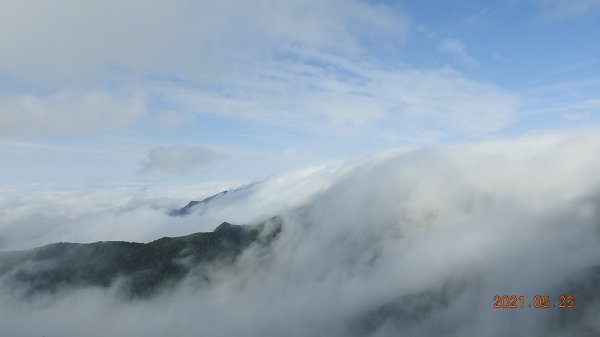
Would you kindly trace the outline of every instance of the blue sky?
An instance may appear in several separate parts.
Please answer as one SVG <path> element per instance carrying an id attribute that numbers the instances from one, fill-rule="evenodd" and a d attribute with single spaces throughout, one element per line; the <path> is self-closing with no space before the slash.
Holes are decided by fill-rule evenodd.
<path id="1" fill-rule="evenodd" d="M 89 1 L 61 0 L 61 4 L 30 0 L 3 3 L 0 20 L 0 184 L 97 184 L 130 183 L 143 184 L 224 181 L 246 182 L 295 168 L 351 158 L 382 150 L 520 136 L 524 134 L 596 125 L 600 118 L 600 0 L 428 1 L 287 0 L 225 1 Z"/>

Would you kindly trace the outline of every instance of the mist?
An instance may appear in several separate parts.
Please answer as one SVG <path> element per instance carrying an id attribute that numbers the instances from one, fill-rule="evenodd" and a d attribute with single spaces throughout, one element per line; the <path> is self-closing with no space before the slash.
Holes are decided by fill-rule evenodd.
<path id="1" fill-rule="evenodd" d="M 224 184 L 196 192 L 193 187 L 161 195 L 132 193 L 132 189 L 110 190 L 110 197 L 87 190 L 73 192 L 68 198 L 58 190 L 41 198 L 39 190 L 21 190 L 16 198 L 15 190 L 3 189 L 2 203 L 1 250 L 25 249 L 57 241 L 129 240 L 146 242 L 162 237 L 212 230 L 222 221 L 248 225 L 277 215 L 283 219 L 283 230 L 269 248 L 250 247 L 233 266 L 214 266 L 211 284 L 201 286 L 190 276 L 168 291 L 148 299 L 125 300 L 117 295 L 116 288 L 74 288 L 51 294 L 22 298 L 0 283 L 0 335 L 5 336 L 472 336 L 600 336 L 600 298 L 592 296 L 582 297 L 586 289 L 599 290 L 600 241 L 600 133 L 595 129 L 529 135 L 514 139 L 434 146 L 408 151 L 393 150 L 342 163 L 322 165 L 282 174 L 253 185 L 241 194 L 227 196 L 184 217 L 169 217 L 168 210 L 183 206 L 191 199 L 198 199 L 234 186 Z M 559 295 L 574 295 L 575 309 L 493 309 L 493 296 L 524 295 L 529 303 L 535 295 L 548 295 L 556 302 Z M 85 192 L 91 199 L 72 197 Z"/>

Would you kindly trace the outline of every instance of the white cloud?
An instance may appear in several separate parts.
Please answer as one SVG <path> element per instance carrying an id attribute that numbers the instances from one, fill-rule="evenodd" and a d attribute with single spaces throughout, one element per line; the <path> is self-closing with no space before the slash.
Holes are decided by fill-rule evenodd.
<path id="1" fill-rule="evenodd" d="M 262 66 L 286 66 L 279 62 L 288 58 L 289 67 L 302 66 L 302 61 L 286 57 L 289 49 L 302 49 L 345 55 L 358 59 L 370 54 L 367 47 L 375 36 L 382 45 L 396 46 L 402 44 L 408 31 L 409 19 L 395 7 L 355 0 L 312 0 L 256 1 L 228 0 L 224 1 L 160 0 L 148 2 L 138 0 L 81 2 L 73 0 L 61 0 L 60 5 L 25 0 L 17 2 L 6 2 L 0 14 L 0 42 L 4 52 L 0 54 L 0 74 L 19 90 L 4 95 L 9 102 L 23 100 L 27 97 L 38 97 L 38 89 L 62 87 L 66 84 L 75 87 L 92 85 L 101 88 L 149 87 L 156 83 L 170 83 L 181 88 L 220 88 L 225 92 L 238 89 L 228 83 L 245 81 L 246 77 L 238 79 L 238 71 L 252 68 L 253 76 L 260 77 L 267 73 L 275 76 L 286 69 L 263 69 Z M 369 119 L 370 110 L 376 109 L 371 100 L 354 97 L 341 97 L 351 100 L 355 113 L 342 115 L 330 111 L 337 108 L 338 97 L 332 97 L 323 117 L 312 106 L 306 114 L 317 119 L 333 117 L 335 121 L 344 124 L 359 124 Z M 159 126 L 171 127 L 185 123 L 190 115 L 177 110 L 180 102 L 170 100 L 167 112 L 159 113 L 155 121 Z M 244 109 L 246 104 L 254 104 L 248 96 L 248 103 L 220 101 L 221 104 Z M 160 103 L 149 99 L 150 109 L 155 113 L 164 111 Z M 51 122 L 47 128 L 63 130 Z M 66 111 L 69 116 L 77 113 Z M 87 114 L 79 114 L 82 120 Z"/>
<path id="2" fill-rule="evenodd" d="M 155 124 L 165 127 L 176 127 L 189 121 L 192 114 L 209 114 L 328 133 L 353 133 L 366 126 L 383 125 L 385 132 L 413 133 L 418 130 L 452 133 L 484 134 L 498 130 L 512 121 L 519 99 L 518 94 L 472 80 L 456 72 L 445 69 L 420 70 L 382 63 L 376 51 L 368 48 L 375 36 L 380 47 L 391 45 L 396 52 L 408 33 L 409 19 L 394 7 L 360 1 L 325 0 L 277 1 L 261 0 L 250 3 L 239 0 L 199 2 L 188 0 L 141 2 L 135 0 L 81 3 L 73 0 L 64 0 L 60 7 L 27 0 L 8 4 L 0 15 L 0 42 L 7 52 L 0 55 L 0 73 L 12 79 L 40 84 L 55 83 L 117 82 L 126 87 L 135 83 L 163 100 L 157 103 Z M 460 41 L 448 39 L 444 49 L 468 63 L 473 63 Z M 161 104 L 169 106 L 164 113 Z"/>
<path id="3" fill-rule="evenodd" d="M 154 121 L 157 126 L 161 128 L 166 128 L 168 129 L 177 128 L 190 123 L 194 122 L 194 116 L 189 113 L 180 113 L 169 111 L 171 112 L 162 112 L 158 114 L 154 117 Z"/>
<path id="4" fill-rule="evenodd" d="M 560 82 L 535 86 L 524 92 L 524 113 L 521 119 L 536 118 L 542 117 L 549 121 L 556 120 L 562 124 L 566 119 L 573 123 L 579 121 L 588 124 L 600 121 L 600 99 L 598 95 L 598 90 L 600 90 L 600 79 L 593 78 L 588 80 Z"/>
<path id="5" fill-rule="evenodd" d="M 181 108 L 187 111 L 263 122 L 268 124 L 285 125 L 324 132 L 344 132 L 357 130 L 362 127 L 379 123 L 388 128 L 410 125 L 415 128 L 436 127 L 469 134 L 482 134 L 497 130 L 511 122 L 518 108 L 519 96 L 515 93 L 498 88 L 492 85 L 471 80 L 448 68 L 422 71 L 404 68 L 392 68 L 365 61 L 354 61 L 341 57 L 303 50 L 298 53 L 306 62 L 292 64 L 287 61 L 273 62 L 260 66 L 261 72 L 250 69 L 239 71 L 233 79 L 225 85 L 225 89 L 211 90 L 192 89 L 169 86 L 154 87 L 156 94 L 170 101 L 177 102 Z"/>
<path id="6" fill-rule="evenodd" d="M 197 80 L 210 80 L 223 76 L 231 64 L 244 65 L 264 56 L 266 51 L 275 51 L 282 45 L 304 45 L 338 51 L 344 50 L 361 51 L 362 41 L 374 35 L 387 35 L 397 41 L 406 31 L 407 19 L 385 5 L 376 5 L 354 0 L 347 1 L 337 0 L 316 1 L 312 0 L 257 1 L 229 0 L 224 1 L 160 0 L 153 1 L 127 0 L 91 1 L 61 0 L 59 4 L 24 0 L 17 2 L 3 1 L 0 16 L 0 45 L 4 46 L 0 58 L 0 73 L 16 79 L 44 83 L 52 83 L 63 80 L 110 79 L 119 73 L 164 75 Z"/>
<path id="7" fill-rule="evenodd" d="M 600 0 L 542 0 L 541 2 L 546 8 L 543 14 L 544 16 L 556 19 L 567 19 L 588 13 L 595 10 L 600 9 Z"/>
<path id="8" fill-rule="evenodd" d="M 447 53 L 455 57 L 459 61 L 467 65 L 474 66 L 478 64 L 472 57 L 470 57 L 466 50 L 465 46 L 463 42 L 457 39 L 451 38 L 446 38 L 440 43 L 439 48 L 441 52 Z"/>
<path id="9" fill-rule="evenodd" d="M 174 145 L 169 147 L 159 146 L 149 151 L 146 158 L 142 163 L 142 171 L 147 172 L 155 170 L 165 172 L 171 174 L 184 174 L 198 168 L 205 167 L 223 158 L 223 157 L 212 150 L 201 146 Z"/>
<path id="10" fill-rule="evenodd" d="M 117 94 L 103 90 L 64 90 L 48 95 L 38 95 L 24 94 L 18 95 L 0 94 L 0 130 L 3 134 L 20 133 L 29 133 L 34 134 L 52 132 L 81 132 L 109 130 L 115 128 L 127 126 L 133 122 L 146 111 L 145 95 L 140 92 L 125 94 Z"/>

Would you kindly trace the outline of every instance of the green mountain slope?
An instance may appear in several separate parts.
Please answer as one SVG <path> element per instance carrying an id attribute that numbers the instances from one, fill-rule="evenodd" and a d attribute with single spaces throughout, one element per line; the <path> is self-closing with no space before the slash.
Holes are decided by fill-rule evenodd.
<path id="1" fill-rule="evenodd" d="M 198 233 L 180 237 L 165 237 L 147 244 L 116 241 L 84 244 L 74 243 L 55 243 L 28 251 L 0 253 L 0 280 L 14 291 L 24 291 L 25 296 L 41 293 L 54 292 L 70 287 L 80 287 L 91 286 L 108 287 L 114 284 L 117 280 L 121 281 L 120 289 L 125 296 L 140 297 L 151 295 L 158 290 L 179 281 L 190 272 L 215 263 L 231 264 L 247 248 L 253 244 L 268 245 L 281 229 L 281 220 L 271 219 L 277 225 L 269 229 L 270 233 L 265 233 L 265 223 L 255 226 L 238 226 L 224 222 L 212 232 Z"/>

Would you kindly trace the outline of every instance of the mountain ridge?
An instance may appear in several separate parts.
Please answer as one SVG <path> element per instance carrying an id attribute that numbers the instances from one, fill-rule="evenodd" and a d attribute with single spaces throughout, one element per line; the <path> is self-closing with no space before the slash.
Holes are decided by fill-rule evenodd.
<path id="1" fill-rule="evenodd" d="M 196 206 L 205 205 L 220 199 L 223 197 L 234 194 L 238 192 L 245 191 L 251 189 L 259 183 L 254 183 L 241 186 L 237 188 L 225 190 L 205 198 L 201 200 L 192 200 L 188 202 L 188 204 L 183 207 L 176 209 L 170 210 L 167 214 L 174 217 L 180 217 L 189 215 Z"/>
<path id="2" fill-rule="evenodd" d="M 146 243 L 119 241 L 101 241 L 90 243 L 81 243 L 59 242 L 23 251 L 0 252 L 0 277 L 13 292 L 23 291 L 22 295 L 29 296 L 41 293 L 53 293 L 69 287 L 109 287 L 121 280 L 120 293 L 126 297 L 137 298 L 151 296 L 160 290 L 180 281 L 186 276 L 192 273 L 202 274 L 202 268 L 219 263 L 230 265 L 248 248 L 253 245 L 268 247 L 281 230 L 282 222 L 280 218 L 272 218 L 257 225 L 235 225 L 224 221 L 211 232 L 200 232 L 178 237 L 165 237 Z M 207 275 L 203 277 L 208 282 Z"/>

